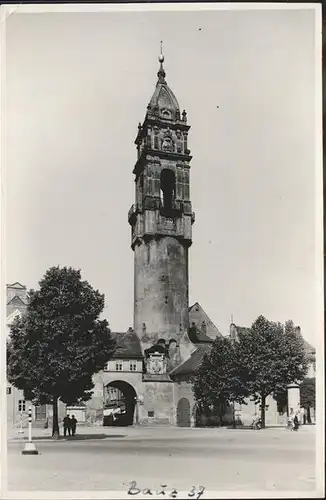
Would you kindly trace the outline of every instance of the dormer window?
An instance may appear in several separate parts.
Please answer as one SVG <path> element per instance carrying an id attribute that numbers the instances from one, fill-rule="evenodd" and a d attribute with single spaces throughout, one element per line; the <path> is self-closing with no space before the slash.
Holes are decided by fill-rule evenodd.
<path id="1" fill-rule="evenodd" d="M 171 117 L 171 115 L 170 111 L 169 111 L 165 109 L 163 110 L 162 111 L 162 116 L 165 118 L 170 119 Z"/>

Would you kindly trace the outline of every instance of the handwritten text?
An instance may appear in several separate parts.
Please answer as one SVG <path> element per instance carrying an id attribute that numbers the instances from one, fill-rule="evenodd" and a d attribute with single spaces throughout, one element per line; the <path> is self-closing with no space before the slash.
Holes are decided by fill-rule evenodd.
<path id="1" fill-rule="evenodd" d="M 144 496 L 147 495 L 155 497 L 158 496 L 166 496 L 169 498 L 178 498 L 178 491 L 174 488 L 167 489 L 169 485 L 162 484 L 158 490 L 154 490 L 149 488 L 144 488 L 142 489 L 138 487 L 136 481 L 131 481 L 128 491 L 128 495 L 140 495 Z M 201 485 L 197 487 L 196 486 L 192 486 L 189 491 L 187 496 L 192 499 L 197 500 L 202 496 L 205 490 L 205 487 Z"/>

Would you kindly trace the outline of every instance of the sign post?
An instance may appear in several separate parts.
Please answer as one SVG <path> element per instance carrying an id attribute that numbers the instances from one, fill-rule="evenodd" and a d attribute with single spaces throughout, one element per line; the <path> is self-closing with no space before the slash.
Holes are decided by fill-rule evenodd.
<path id="1" fill-rule="evenodd" d="M 28 412 L 28 440 L 25 444 L 25 446 L 21 453 L 24 455 L 36 455 L 38 454 L 38 450 L 37 450 L 35 445 L 32 441 L 32 408 L 30 405 Z"/>

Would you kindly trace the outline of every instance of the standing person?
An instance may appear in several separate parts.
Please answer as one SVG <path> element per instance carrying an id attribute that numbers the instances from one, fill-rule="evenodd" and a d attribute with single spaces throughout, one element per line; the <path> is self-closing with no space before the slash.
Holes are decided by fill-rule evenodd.
<path id="1" fill-rule="evenodd" d="M 72 436 L 75 436 L 77 423 L 77 420 L 74 415 L 72 415 L 71 422 L 71 426 Z"/>
<path id="2" fill-rule="evenodd" d="M 66 436 L 68 430 L 68 434 L 70 437 L 71 433 L 71 420 L 69 415 L 66 415 L 63 420 L 64 434 L 64 436 Z"/>
<path id="3" fill-rule="evenodd" d="M 291 430 L 293 430 L 294 423 L 293 421 L 294 415 L 293 408 L 290 409 L 290 414 L 288 418 L 288 428 Z"/>
<path id="4" fill-rule="evenodd" d="M 302 426 L 305 422 L 305 410 L 302 406 L 300 409 L 300 423 Z"/>
<path id="5" fill-rule="evenodd" d="M 296 431 L 298 430 L 299 426 L 299 419 L 297 414 L 296 414 L 293 421 L 293 430 Z"/>

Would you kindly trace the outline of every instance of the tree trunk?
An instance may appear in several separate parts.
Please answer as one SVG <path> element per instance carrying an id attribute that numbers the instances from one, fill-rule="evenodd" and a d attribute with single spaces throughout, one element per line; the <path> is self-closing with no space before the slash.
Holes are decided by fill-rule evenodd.
<path id="1" fill-rule="evenodd" d="M 264 428 L 265 428 L 265 417 L 266 401 L 266 397 L 267 396 L 263 395 L 261 397 L 261 427 Z"/>
<path id="2" fill-rule="evenodd" d="M 220 402 L 219 411 L 219 416 L 220 420 L 219 425 L 222 426 L 223 422 L 223 417 L 225 413 L 224 404 L 224 402 Z"/>
<path id="3" fill-rule="evenodd" d="M 310 425 L 311 423 L 311 417 L 310 412 L 310 408 L 308 405 L 307 410 L 307 421 Z"/>
<path id="4" fill-rule="evenodd" d="M 58 412 L 58 398 L 54 398 L 53 401 L 53 419 L 52 434 L 52 438 L 54 439 L 58 439 L 59 437 L 59 431 Z"/>

